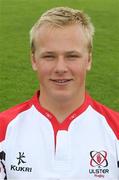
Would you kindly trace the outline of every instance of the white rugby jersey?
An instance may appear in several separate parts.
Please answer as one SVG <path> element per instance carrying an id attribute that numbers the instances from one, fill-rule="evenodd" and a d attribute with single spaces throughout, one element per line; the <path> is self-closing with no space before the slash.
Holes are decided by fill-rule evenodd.
<path id="1" fill-rule="evenodd" d="M 57 180 L 97 180 L 101 179 L 108 180 L 119 180 L 119 113 L 111 110 L 95 101 L 88 95 L 86 95 L 84 104 L 71 114 L 60 124 L 54 116 L 40 105 L 38 99 L 39 91 L 32 99 L 14 107 L 0 114 L 0 175 L 1 179 L 19 179 Z"/>

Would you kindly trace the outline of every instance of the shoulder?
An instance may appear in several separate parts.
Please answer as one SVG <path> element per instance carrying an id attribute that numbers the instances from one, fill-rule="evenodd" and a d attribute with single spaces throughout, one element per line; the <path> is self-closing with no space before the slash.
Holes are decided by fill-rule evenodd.
<path id="1" fill-rule="evenodd" d="M 36 92 L 32 98 L 28 100 L 13 107 L 9 108 L 9 109 L 2 112 L 0 112 L 0 125 L 1 123 L 2 122 L 7 121 L 11 121 L 13 119 L 18 115 L 23 112 L 27 110 L 34 104 L 40 103 L 38 102 L 38 98 L 40 93 L 41 92 L 37 91 Z"/>
<path id="2" fill-rule="evenodd" d="M 93 103 L 92 104 L 93 108 L 98 112 L 107 118 L 114 119 L 118 119 L 119 121 L 119 112 L 117 112 L 106 106 L 95 100 L 92 100 Z"/>
<path id="3" fill-rule="evenodd" d="M 1 121 L 1 120 L 8 119 L 12 119 L 13 118 L 20 113 L 26 110 L 30 107 L 30 100 L 27 101 L 22 103 L 8 109 L 2 112 L 0 112 L 0 123 Z"/>
<path id="4" fill-rule="evenodd" d="M 4 140 L 5 135 L 7 127 L 8 126 L 10 122 L 14 120 L 16 116 L 23 112 L 27 110 L 31 107 L 32 103 L 31 105 L 31 100 L 27 100 L 29 101 L 24 102 L 13 107 L 8 109 L 9 110 L 6 110 L 0 113 L 0 141 Z"/>
<path id="5" fill-rule="evenodd" d="M 100 103 L 94 100 L 93 99 L 91 105 L 93 109 L 99 113 L 104 117 L 111 128 L 119 140 L 119 112 L 117 112 Z"/>

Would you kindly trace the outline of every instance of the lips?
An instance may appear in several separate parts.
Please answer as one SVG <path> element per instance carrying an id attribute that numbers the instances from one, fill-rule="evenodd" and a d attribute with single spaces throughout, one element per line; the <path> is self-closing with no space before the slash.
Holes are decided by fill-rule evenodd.
<path id="1" fill-rule="evenodd" d="M 56 84 L 60 85 L 64 85 L 73 80 L 71 79 L 49 79 Z"/>

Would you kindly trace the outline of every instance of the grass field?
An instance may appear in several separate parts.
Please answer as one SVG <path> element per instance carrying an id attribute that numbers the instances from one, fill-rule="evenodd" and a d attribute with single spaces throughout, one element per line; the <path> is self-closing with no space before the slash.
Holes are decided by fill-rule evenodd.
<path id="1" fill-rule="evenodd" d="M 93 60 L 93 66 L 92 70 L 89 74 L 87 80 L 87 88 L 90 94 L 97 100 L 115 110 L 119 111 L 119 0 L 0 0 L 0 111 L 4 110 L 8 108 L 24 101 L 28 99 L 33 95 L 35 90 L 38 89 L 38 83 L 35 75 L 32 71 L 30 63 L 29 36 L 29 31 L 32 26 L 38 18 L 42 12 L 46 11 L 45 10 L 55 6 L 68 6 L 81 9 L 88 13 L 91 17 L 96 30 L 94 41 Z"/>

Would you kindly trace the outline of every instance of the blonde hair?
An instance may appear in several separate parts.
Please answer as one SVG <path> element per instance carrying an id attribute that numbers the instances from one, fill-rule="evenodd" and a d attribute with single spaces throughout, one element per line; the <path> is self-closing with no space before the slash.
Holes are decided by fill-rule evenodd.
<path id="1" fill-rule="evenodd" d="M 46 24 L 49 25 L 54 26 L 58 28 L 63 27 L 69 25 L 77 24 L 81 25 L 83 29 L 88 42 L 88 47 L 90 52 L 92 49 L 93 43 L 94 27 L 91 21 L 89 16 L 82 11 L 80 10 L 67 7 L 55 7 L 57 8 L 53 8 L 47 11 L 43 14 L 41 16 L 38 20 L 34 25 L 30 31 L 30 42 L 31 50 L 34 54 L 35 50 L 35 41 L 34 43 L 36 33 L 42 25 Z"/>

